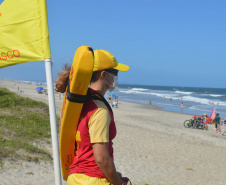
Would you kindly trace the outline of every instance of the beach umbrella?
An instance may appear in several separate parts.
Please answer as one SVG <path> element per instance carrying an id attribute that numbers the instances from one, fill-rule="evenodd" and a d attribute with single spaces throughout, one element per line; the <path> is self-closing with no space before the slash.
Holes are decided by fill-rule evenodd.
<path id="1" fill-rule="evenodd" d="M 117 96 L 114 94 L 110 94 L 110 96 L 114 97 L 115 100 Z"/>
<path id="2" fill-rule="evenodd" d="M 37 87 L 36 90 L 38 91 L 42 91 L 43 89 L 43 87 Z"/>

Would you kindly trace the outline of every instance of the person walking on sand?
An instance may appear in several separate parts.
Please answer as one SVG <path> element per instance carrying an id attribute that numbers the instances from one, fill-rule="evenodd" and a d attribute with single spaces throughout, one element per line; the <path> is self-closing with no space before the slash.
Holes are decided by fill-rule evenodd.
<path id="1" fill-rule="evenodd" d="M 181 113 L 183 113 L 183 111 L 184 105 L 182 101 L 181 106 Z"/>
<path id="2" fill-rule="evenodd" d="M 213 120 L 215 123 L 216 132 L 217 134 L 219 130 L 220 133 L 220 119 L 222 118 L 219 117 L 219 113 L 217 113 L 215 119 Z"/>
<path id="3" fill-rule="evenodd" d="M 107 90 L 111 92 L 116 88 L 118 80 L 118 71 L 127 71 L 130 66 L 118 63 L 114 56 L 106 50 L 94 50 L 94 68 L 90 83 L 90 88 L 88 89 L 87 100 L 83 106 L 80 119 L 77 130 L 76 137 L 76 147 L 74 160 L 69 170 L 69 175 L 67 181 L 67 185 L 108 185 L 112 184 L 116 185 L 120 185 L 124 184 L 124 178 L 121 178 L 121 174 L 116 171 L 114 163 L 113 150 L 113 145 L 112 141 L 116 135 L 116 127 L 112 110 L 110 105 L 104 97 Z M 59 92 L 64 93 L 66 89 L 68 79 L 70 72 L 70 67 L 68 67 L 58 75 L 56 83 L 56 90 Z"/>
<path id="4" fill-rule="evenodd" d="M 216 116 L 213 121 L 215 122 L 216 134 L 218 130 L 219 132 L 220 130 L 220 119 L 221 119 L 219 115 L 219 113 L 217 113 Z"/>

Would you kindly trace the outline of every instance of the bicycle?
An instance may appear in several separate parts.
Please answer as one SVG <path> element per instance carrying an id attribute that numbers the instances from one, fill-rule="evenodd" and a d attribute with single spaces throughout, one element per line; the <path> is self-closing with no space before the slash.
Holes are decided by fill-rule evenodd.
<path id="1" fill-rule="evenodd" d="M 192 119 L 184 121 L 184 127 L 188 128 L 192 128 L 194 124 L 194 121 L 195 120 Z"/>
<path id="2" fill-rule="evenodd" d="M 208 126 L 205 122 L 204 123 L 202 119 L 199 123 L 199 129 L 206 130 L 208 130 Z"/>
<path id="3" fill-rule="evenodd" d="M 202 120 L 204 119 L 198 118 L 197 121 L 197 128 L 200 129 L 204 130 L 208 130 L 208 125 Z"/>
<path id="4" fill-rule="evenodd" d="M 208 125 L 202 121 L 204 120 L 200 118 L 198 118 L 194 119 L 196 118 L 184 121 L 184 127 L 189 128 L 193 128 L 205 130 L 208 130 Z"/>

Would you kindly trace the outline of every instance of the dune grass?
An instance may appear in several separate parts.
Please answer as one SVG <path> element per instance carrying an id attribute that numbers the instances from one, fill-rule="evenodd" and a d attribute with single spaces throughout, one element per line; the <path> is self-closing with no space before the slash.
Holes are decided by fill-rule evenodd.
<path id="1" fill-rule="evenodd" d="M 4 88 L 0 88 L 0 166 L 4 160 L 14 160 L 39 161 L 39 159 L 43 160 L 52 161 L 51 154 L 45 150 L 41 148 L 37 147 L 39 142 L 50 143 L 51 133 L 50 129 L 49 116 L 49 109 L 47 104 L 41 102 L 35 101 L 31 99 L 22 97 Z"/>

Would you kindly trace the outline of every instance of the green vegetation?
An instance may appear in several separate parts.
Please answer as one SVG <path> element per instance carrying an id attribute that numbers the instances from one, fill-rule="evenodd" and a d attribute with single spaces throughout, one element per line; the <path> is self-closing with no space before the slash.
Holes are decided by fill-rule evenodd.
<path id="1" fill-rule="evenodd" d="M 0 166 L 4 160 L 15 160 L 38 161 L 39 159 L 43 160 L 52 161 L 51 154 L 43 149 L 38 147 L 39 142 L 46 143 L 50 143 L 50 139 L 51 135 L 49 119 L 49 110 L 48 106 L 44 103 L 32 100 L 32 99 L 22 97 L 4 88 L 0 88 Z"/>

